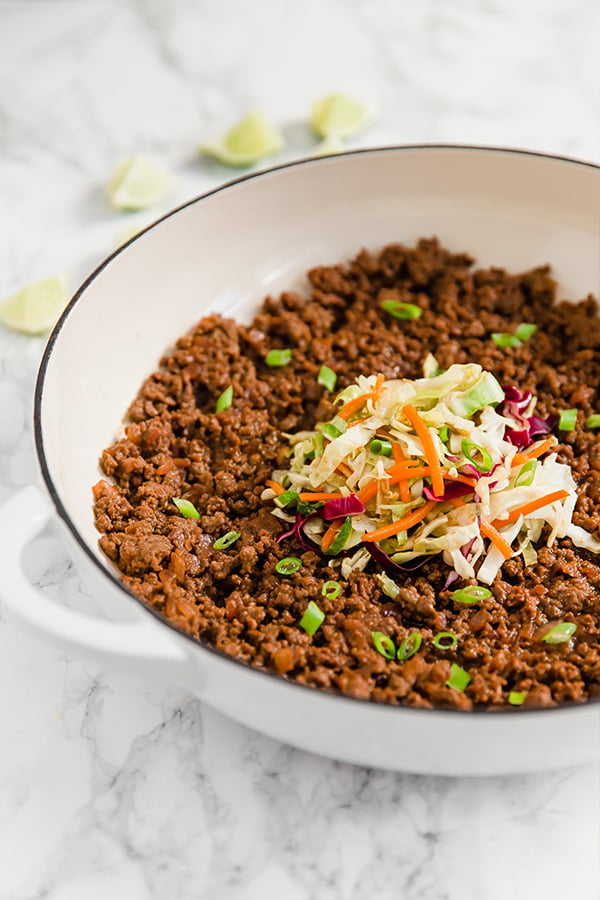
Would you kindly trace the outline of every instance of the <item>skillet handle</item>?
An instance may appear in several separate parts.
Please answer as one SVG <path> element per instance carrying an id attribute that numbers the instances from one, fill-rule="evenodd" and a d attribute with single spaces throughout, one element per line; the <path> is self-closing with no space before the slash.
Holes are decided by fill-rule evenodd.
<path id="1" fill-rule="evenodd" d="M 174 675 L 176 681 L 180 681 L 188 662 L 184 647 L 148 615 L 141 612 L 134 622 L 113 622 L 95 618 L 57 604 L 29 582 L 22 567 L 22 555 L 26 546 L 45 526 L 54 514 L 48 500 L 38 487 L 28 486 L 9 499 L 0 509 L 0 546 L 2 550 L 2 576 L 0 580 L 0 598 L 6 611 L 23 626 L 37 636 L 58 645 L 61 649 L 130 671 L 146 667 L 146 674 Z"/>

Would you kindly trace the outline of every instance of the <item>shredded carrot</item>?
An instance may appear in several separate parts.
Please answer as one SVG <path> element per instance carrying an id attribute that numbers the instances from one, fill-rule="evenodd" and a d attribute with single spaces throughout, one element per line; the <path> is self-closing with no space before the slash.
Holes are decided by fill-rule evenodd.
<path id="1" fill-rule="evenodd" d="M 279 496 L 284 493 L 284 488 L 278 483 L 272 480 L 267 480 L 266 485 L 270 488 Z"/>
<path id="2" fill-rule="evenodd" d="M 378 486 L 378 480 L 374 479 L 358 491 L 356 495 L 361 502 L 365 505 L 370 500 L 377 494 Z"/>
<path id="3" fill-rule="evenodd" d="M 347 478 L 349 478 L 352 474 L 352 470 L 350 466 L 345 463 L 341 462 L 337 467 L 335 471 Z"/>
<path id="4" fill-rule="evenodd" d="M 505 560 L 509 559 L 512 555 L 512 549 L 508 543 L 498 532 L 494 526 L 480 520 L 480 532 L 486 537 L 491 540 L 494 545 L 500 550 Z"/>
<path id="5" fill-rule="evenodd" d="M 362 424 L 365 419 L 370 417 L 368 416 L 363 416 L 350 423 L 347 425 L 347 429 L 354 427 L 354 426 Z"/>
<path id="6" fill-rule="evenodd" d="M 533 459 L 537 458 L 547 451 L 554 444 L 555 439 L 552 435 L 532 450 L 522 453 L 515 454 L 511 465 L 514 467 Z"/>
<path id="7" fill-rule="evenodd" d="M 423 506 L 398 521 L 385 526 L 363 535 L 362 541 L 366 542 L 379 541 L 408 529 L 423 520 L 437 504 L 437 501 L 430 500 Z"/>
<path id="8" fill-rule="evenodd" d="M 330 546 L 344 523 L 344 519 L 339 519 L 334 521 L 324 534 L 322 539 L 321 550 L 325 552 Z"/>
<path id="9" fill-rule="evenodd" d="M 379 373 L 376 379 L 375 385 L 372 391 L 372 396 L 374 403 L 377 403 L 380 399 L 385 378 L 383 374 Z"/>
<path id="10" fill-rule="evenodd" d="M 444 471 L 442 474 L 443 479 L 447 480 L 460 482 L 472 487 L 476 487 L 476 481 L 474 478 L 460 474 L 452 475 Z"/>
<path id="11" fill-rule="evenodd" d="M 314 492 L 301 492 L 298 496 L 299 500 L 303 502 L 312 502 L 333 500 L 341 498 L 343 495 L 340 493 Z"/>
<path id="12" fill-rule="evenodd" d="M 433 492 L 437 496 L 441 496 L 444 491 L 441 466 L 438 458 L 430 432 L 415 408 L 412 405 L 408 404 L 402 407 L 402 412 L 411 423 L 422 443 L 425 457 L 431 468 L 431 479 Z"/>
<path id="13" fill-rule="evenodd" d="M 411 498 L 410 493 L 410 489 L 407 480 L 402 479 L 398 482 L 399 490 L 399 494 L 400 498 L 403 503 L 409 503 Z M 399 466 L 406 462 L 404 456 L 402 449 L 398 443 L 393 443 L 392 447 L 395 464 Z"/>
<path id="14" fill-rule="evenodd" d="M 387 470 L 392 476 L 388 484 L 394 484 L 398 482 L 405 481 L 409 479 L 418 478 L 431 475 L 431 469 L 429 466 L 425 466 L 415 467 L 417 466 L 407 467 L 402 466 L 398 467 L 394 466 Z"/>
<path id="15" fill-rule="evenodd" d="M 457 497 L 455 498 L 449 498 L 449 502 L 455 507 L 458 508 L 463 506 L 466 505 L 466 500 L 462 497 Z"/>
<path id="16" fill-rule="evenodd" d="M 346 420 L 359 411 L 363 407 L 367 400 L 373 396 L 371 391 L 345 403 L 337 413 L 340 418 Z"/>
<path id="17" fill-rule="evenodd" d="M 568 497 L 569 492 L 563 489 L 549 493 L 542 497 L 522 505 L 512 510 L 506 519 L 500 519 L 496 520 L 492 523 L 494 527 L 501 528 L 517 520 L 521 514 L 525 516 L 539 509 L 556 501 Z"/>

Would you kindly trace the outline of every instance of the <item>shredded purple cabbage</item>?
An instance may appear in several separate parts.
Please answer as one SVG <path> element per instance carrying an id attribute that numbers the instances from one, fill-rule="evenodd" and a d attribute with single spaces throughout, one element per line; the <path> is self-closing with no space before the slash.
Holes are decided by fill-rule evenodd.
<path id="1" fill-rule="evenodd" d="M 436 496 L 433 491 L 428 485 L 424 485 L 423 490 L 423 494 L 430 500 L 434 500 L 440 502 L 464 496 L 473 492 L 473 487 L 458 481 L 451 481 L 444 484 L 445 489 L 443 496 Z"/>
<path id="2" fill-rule="evenodd" d="M 320 508 L 319 512 L 323 519 L 327 521 L 334 520 L 338 518 L 360 514 L 365 512 L 365 506 L 356 494 L 352 494 L 348 496 L 328 501 Z"/>
<path id="3" fill-rule="evenodd" d="M 447 590 L 450 586 L 460 580 L 459 574 L 454 570 L 450 570 L 443 585 L 441 589 L 443 591 Z"/>
<path id="4" fill-rule="evenodd" d="M 558 423 L 558 416 L 550 415 L 544 419 L 534 416 L 526 417 L 522 414 L 531 401 L 532 395 L 530 391 L 521 391 L 513 386 L 502 386 L 505 393 L 505 399 L 498 408 L 499 414 L 513 420 L 518 427 L 513 428 L 508 427 L 505 432 L 505 439 L 519 448 L 527 447 L 539 436 L 549 434 Z"/>
<path id="5" fill-rule="evenodd" d="M 399 564 L 395 562 L 374 542 L 365 542 L 365 546 L 372 557 L 390 577 L 398 577 L 408 572 L 415 571 L 420 568 L 426 562 L 426 556 L 422 556 L 403 564 Z"/>
<path id="6" fill-rule="evenodd" d="M 304 534 L 303 527 L 308 520 L 318 515 L 322 511 L 320 510 L 304 516 L 300 513 L 296 513 L 296 519 L 293 525 L 287 530 L 280 533 L 277 537 L 277 542 L 280 543 L 287 538 L 294 538 L 301 547 L 305 550 L 313 551 L 323 558 L 330 560 L 331 556 L 323 552 L 318 544 Z M 342 550 L 335 555 L 336 558 L 343 558 L 353 554 L 358 548 L 355 546 Z"/>

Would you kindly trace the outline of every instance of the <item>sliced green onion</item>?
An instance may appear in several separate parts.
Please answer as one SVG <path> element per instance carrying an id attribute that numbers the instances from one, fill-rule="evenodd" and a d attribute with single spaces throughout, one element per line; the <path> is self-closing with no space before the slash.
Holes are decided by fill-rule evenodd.
<path id="1" fill-rule="evenodd" d="M 433 641 L 434 646 L 440 649 L 452 649 L 457 644 L 458 640 L 457 636 L 451 632 L 439 632 L 434 636 Z"/>
<path id="2" fill-rule="evenodd" d="M 449 687 L 462 692 L 467 687 L 471 680 L 471 677 L 463 668 L 456 664 L 452 664 L 450 675 L 445 684 Z"/>
<path id="3" fill-rule="evenodd" d="M 194 505 L 194 504 L 187 500 L 178 498 L 173 498 L 173 502 L 181 513 L 186 518 L 191 518 L 200 519 L 200 515 Z"/>
<path id="4" fill-rule="evenodd" d="M 446 424 L 439 429 L 438 433 L 440 440 L 444 443 L 448 442 L 449 436 L 449 428 Z"/>
<path id="5" fill-rule="evenodd" d="M 267 356 L 265 358 L 265 362 L 268 366 L 275 367 L 282 367 L 289 364 L 293 355 L 292 350 L 288 348 L 289 349 L 274 349 L 268 352 Z"/>
<path id="6" fill-rule="evenodd" d="M 577 408 L 571 408 L 573 409 L 562 410 L 559 417 L 558 428 L 562 431 L 573 431 L 576 425 L 577 419 Z"/>
<path id="7" fill-rule="evenodd" d="M 333 600 L 337 599 L 340 595 L 342 590 L 341 584 L 336 581 L 331 580 L 324 583 L 321 590 L 321 594 L 328 599 Z"/>
<path id="8" fill-rule="evenodd" d="M 524 342 L 528 340 L 538 330 L 538 326 L 536 324 L 526 323 L 520 323 L 515 332 L 515 336 L 520 340 Z"/>
<path id="9" fill-rule="evenodd" d="M 600 428 L 600 414 L 591 414 L 585 421 L 585 426 L 591 429 Z"/>
<path id="10" fill-rule="evenodd" d="M 325 618 L 325 614 L 314 601 L 310 601 L 307 608 L 300 621 L 300 625 L 310 637 L 319 629 Z"/>
<path id="11" fill-rule="evenodd" d="M 522 341 L 517 336 L 505 333 L 492 333 L 491 337 L 493 341 L 498 347 L 505 348 L 510 347 L 514 348 L 522 346 Z"/>
<path id="12" fill-rule="evenodd" d="M 464 588 L 453 591 L 451 599 L 458 603 L 472 604 L 486 599 L 493 595 L 489 589 L 479 585 L 471 585 Z"/>
<path id="13" fill-rule="evenodd" d="M 508 703 L 514 706 L 519 706 L 523 704 L 527 696 L 528 692 L 526 691 L 521 692 L 512 690 L 514 691 L 510 691 L 508 698 Z"/>
<path id="14" fill-rule="evenodd" d="M 281 508 L 285 507 L 291 503 L 298 500 L 298 493 L 294 491 L 290 490 L 286 490 L 281 494 L 274 498 L 275 503 Z"/>
<path id="15" fill-rule="evenodd" d="M 493 461 L 491 456 L 486 449 L 475 443 L 464 438 L 461 445 L 463 453 L 467 460 L 478 469 L 481 473 L 489 473 L 493 467 Z M 479 453 L 481 457 L 481 462 L 473 457 L 472 451 Z"/>
<path id="16" fill-rule="evenodd" d="M 285 557 L 277 562 L 275 569 L 280 574 L 286 575 L 295 573 L 301 568 L 302 564 L 301 558 L 293 557 Z"/>
<path id="17" fill-rule="evenodd" d="M 389 659 L 395 659 L 396 655 L 396 649 L 393 639 L 381 632 L 375 631 L 371 633 L 375 648 L 381 655 Z"/>
<path id="18" fill-rule="evenodd" d="M 216 413 L 229 409 L 232 405 L 233 397 L 233 386 L 230 386 L 226 388 L 218 398 L 216 404 Z"/>
<path id="19" fill-rule="evenodd" d="M 320 427 L 323 434 L 332 440 L 336 439 L 338 437 L 343 433 L 330 423 L 324 423 Z"/>
<path id="20" fill-rule="evenodd" d="M 376 455 L 382 455 L 388 457 L 392 457 L 392 443 L 389 441 L 376 438 L 369 443 L 369 450 Z"/>
<path id="21" fill-rule="evenodd" d="M 220 550 L 227 549 L 235 543 L 242 535 L 238 532 L 234 531 L 230 531 L 215 541 L 214 546 L 215 549 Z"/>
<path id="22" fill-rule="evenodd" d="M 422 643 L 422 637 L 421 633 L 417 631 L 412 633 L 401 642 L 398 649 L 397 656 L 397 660 L 407 660 L 416 654 Z"/>
<path id="23" fill-rule="evenodd" d="M 352 530 L 351 517 L 347 516 L 340 530 L 327 550 L 327 555 L 335 555 L 343 549 Z"/>
<path id="24" fill-rule="evenodd" d="M 531 459 L 522 466 L 514 482 L 515 487 L 530 486 L 534 480 L 537 467 L 537 459 Z"/>
<path id="25" fill-rule="evenodd" d="M 387 299 L 380 302 L 380 308 L 389 313 L 395 318 L 409 320 L 414 320 L 422 316 L 423 310 L 417 305 L 393 299 Z"/>
<path id="26" fill-rule="evenodd" d="M 378 578 L 381 585 L 382 592 L 387 596 L 394 600 L 396 600 L 399 594 L 400 590 L 399 586 L 385 573 L 379 573 Z"/>
<path id="27" fill-rule="evenodd" d="M 332 369 L 325 365 L 322 365 L 318 375 L 318 383 L 325 387 L 328 391 L 332 392 L 335 387 L 337 379 L 337 375 Z"/>
<path id="28" fill-rule="evenodd" d="M 554 644 L 565 643 L 570 639 L 577 629 L 577 625 L 574 623 L 565 622 L 556 624 L 543 636 L 542 640 L 547 643 Z"/>

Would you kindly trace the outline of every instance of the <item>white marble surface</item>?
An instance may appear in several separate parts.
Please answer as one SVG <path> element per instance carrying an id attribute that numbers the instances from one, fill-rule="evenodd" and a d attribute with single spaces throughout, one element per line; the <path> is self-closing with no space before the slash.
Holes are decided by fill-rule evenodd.
<path id="1" fill-rule="evenodd" d="M 597 899 L 599 895 L 600 780 L 596 768 L 478 781 L 416 777 L 365 770 L 308 756 L 237 726 L 176 689 L 144 685 L 39 647 L 0 616 L 0 900 L 126 900 L 386 898 L 409 900 Z M 311 143 L 303 126 L 311 99 L 336 88 L 353 92 L 380 108 L 380 119 L 353 145 L 437 141 L 505 144 L 567 154 L 600 162 L 600 7 L 595 0 L 312 0 L 302 2 L 220 0 L 0 0 L 0 297 L 34 278 L 64 269 L 73 288 L 111 248 L 124 220 L 104 203 L 101 190 L 117 157 L 134 152 L 152 152 L 180 175 L 174 205 L 230 176 L 225 169 L 196 159 L 196 144 L 258 105 L 287 128 L 289 158 L 306 153 Z M 43 342 L 0 330 L 0 501 L 37 478 L 29 424 L 34 377 Z M 30 568 L 44 589 L 75 606 L 84 600 L 80 579 L 54 530 L 37 543 Z M 162 208 L 132 218 L 145 224 Z"/>

